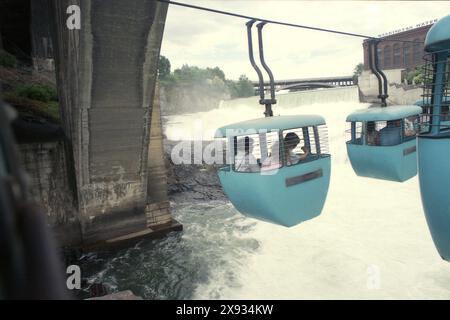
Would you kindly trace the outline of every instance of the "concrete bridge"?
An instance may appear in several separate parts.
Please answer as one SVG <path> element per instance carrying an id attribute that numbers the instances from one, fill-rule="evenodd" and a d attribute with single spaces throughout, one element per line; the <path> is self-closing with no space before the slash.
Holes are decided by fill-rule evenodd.
<path id="1" fill-rule="evenodd" d="M 309 78 L 297 79 L 279 80 L 275 81 L 275 87 L 276 91 L 285 90 L 293 91 L 308 90 L 319 88 L 326 88 L 346 86 L 350 86 L 355 85 L 354 78 L 353 76 L 338 76 L 334 77 L 329 77 Z M 259 93 L 259 83 L 256 81 L 252 81 L 256 92 Z M 269 83 L 265 82 L 265 90 L 269 90 Z"/>
<path id="2" fill-rule="evenodd" d="M 14 35 L 16 28 L 21 28 L 20 32 L 30 32 L 32 60 L 36 69 L 55 67 L 63 137 L 55 142 L 42 141 L 20 145 L 24 164 L 32 177 L 34 194 L 47 210 L 49 222 L 57 233 L 60 245 L 81 246 L 86 247 L 112 244 L 181 229 L 181 225 L 171 218 L 167 192 L 167 181 L 164 165 L 160 113 L 155 93 L 157 65 L 168 6 L 153 0 L 35 0 L 31 1 L 15 0 L 5 0 L 0 11 L 7 12 L 17 7 L 27 13 L 20 16 L 29 18 L 24 25 L 11 23 L 7 31 Z M 81 28 L 69 29 L 66 22 L 70 15 L 66 11 L 71 4 L 80 7 Z"/>

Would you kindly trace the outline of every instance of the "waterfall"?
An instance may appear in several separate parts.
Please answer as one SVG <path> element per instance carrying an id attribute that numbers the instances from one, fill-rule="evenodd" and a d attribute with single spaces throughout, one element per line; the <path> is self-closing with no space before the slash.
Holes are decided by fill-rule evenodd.
<path id="1" fill-rule="evenodd" d="M 358 86 L 345 86 L 347 87 L 326 88 L 285 93 L 276 95 L 277 103 L 273 108 L 275 113 L 277 107 L 287 108 L 291 108 L 308 105 L 329 103 L 336 102 L 342 102 L 359 103 L 359 91 Z M 221 104 L 221 108 L 231 108 L 243 105 L 252 105 L 259 108 L 259 96 L 253 96 L 253 97 L 225 100 Z"/>

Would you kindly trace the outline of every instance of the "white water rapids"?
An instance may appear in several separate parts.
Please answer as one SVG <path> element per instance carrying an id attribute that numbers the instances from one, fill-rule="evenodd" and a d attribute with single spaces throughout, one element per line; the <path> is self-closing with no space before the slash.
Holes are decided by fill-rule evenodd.
<path id="1" fill-rule="evenodd" d="M 211 271 L 207 281 L 197 285 L 192 298 L 258 299 L 405 299 L 450 298 L 450 263 L 442 261 L 435 249 L 423 214 L 417 176 L 403 183 L 392 182 L 358 177 L 354 173 L 347 158 L 345 144 L 346 115 L 356 109 L 368 106 L 347 95 L 340 97 L 337 90 L 334 99 L 324 103 L 314 103 L 293 107 L 298 99 L 294 97 L 290 103 L 288 95 L 279 99 L 285 102 L 274 106 L 274 114 L 320 114 L 326 118 L 329 134 L 330 149 L 332 156 L 332 174 L 328 196 L 323 212 L 319 217 L 291 228 L 287 228 L 243 217 L 242 223 L 254 223 L 253 227 L 241 237 L 258 240 L 259 250 L 247 251 L 239 256 L 240 262 L 232 264 L 233 281 L 228 280 L 226 272 L 220 268 Z M 225 124 L 263 116 L 263 108 L 250 99 L 224 103 L 220 108 L 209 111 L 168 117 L 165 132 L 168 139 L 175 140 L 200 139 L 211 140 L 215 129 Z M 241 249 L 237 246 L 224 253 L 232 255 L 232 251 Z M 234 210 L 229 203 L 226 210 Z"/>

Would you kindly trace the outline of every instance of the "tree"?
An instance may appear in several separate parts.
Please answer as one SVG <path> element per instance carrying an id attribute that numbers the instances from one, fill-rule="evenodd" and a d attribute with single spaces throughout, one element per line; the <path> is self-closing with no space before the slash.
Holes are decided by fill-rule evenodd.
<path id="1" fill-rule="evenodd" d="M 428 84 L 432 83 L 432 80 L 431 75 L 427 72 L 426 67 L 423 65 L 417 67 L 413 70 L 408 72 L 406 75 L 406 79 L 408 84 L 413 84 L 417 85 L 424 84 Z"/>
<path id="2" fill-rule="evenodd" d="M 207 68 L 206 70 L 208 74 L 209 72 L 211 76 L 210 77 L 212 80 L 215 77 L 217 77 L 222 80 L 225 80 L 225 75 L 223 71 L 218 67 L 214 67 L 216 68 Z"/>
<path id="3" fill-rule="evenodd" d="M 246 97 L 253 96 L 255 92 L 252 82 L 248 79 L 246 75 L 241 75 L 238 81 L 236 82 L 230 81 L 228 82 L 228 86 L 230 90 L 231 95 L 233 98 L 238 97 Z"/>
<path id="4" fill-rule="evenodd" d="M 160 55 L 159 59 L 158 68 L 158 75 L 160 79 L 164 79 L 168 77 L 170 74 L 171 65 L 169 60 L 164 56 Z"/>
<path id="5" fill-rule="evenodd" d="M 353 72 L 353 82 L 356 84 L 358 82 L 358 78 L 362 73 L 364 69 L 364 64 L 362 63 L 360 63 L 356 65 Z"/>
<path id="6" fill-rule="evenodd" d="M 354 69 L 353 75 L 356 76 L 356 77 L 361 75 L 363 71 L 364 67 L 364 64 L 362 63 L 360 63 L 356 65 Z"/>
<path id="7" fill-rule="evenodd" d="M 238 82 L 239 90 L 240 97 L 246 97 L 253 96 L 255 92 L 253 85 L 246 75 L 241 75 L 239 78 Z"/>
<path id="8" fill-rule="evenodd" d="M 364 68 L 364 64 L 362 63 L 360 63 L 356 65 L 354 69 L 353 76 L 356 77 L 360 76 L 361 75 Z"/>

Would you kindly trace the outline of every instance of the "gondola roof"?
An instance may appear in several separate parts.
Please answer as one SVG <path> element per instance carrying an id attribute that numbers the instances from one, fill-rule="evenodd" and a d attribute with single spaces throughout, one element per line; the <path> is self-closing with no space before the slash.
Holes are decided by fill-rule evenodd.
<path id="1" fill-rule="evenodd" d="M 232 134 L 235 135 L 241 135 L 248 134 L 253 130 L 257 133 L 261 130 L 266 130 L 270 131 L 291 129 L 309 126 L 323 125 L 326 123 L 324 117 L 317 115 L 287 115 L 283 116 L 278 116 L 255 119 L 235 123 L 224 126 L 218 129 L 215 134 L 215 138 L 223 138 L 227 136 L 227 130 L 242 130 L 242 134 Z"/>
<path id="2" fill-rule="evenodd" d="M 433 52 L 442 50 L 446 50 L 450 49 L 450 14 L 437 22 L 431 27 L 427 34 L 424 45 L 425 47 L 425 51 L 429 52 Z"/>
<path id="3" fill-rule="evenodd" d="M 346 122 L 360 121 L 362 122 L 373 121 L 384 121 L 395 120 L 405 118 L 413 115 L 417 115 L 422 113 L 421 107 L 412 105 L 407 105 L 403 106 L 376 107 L 361 109 L 354 112 L 347 116 Z"/>

